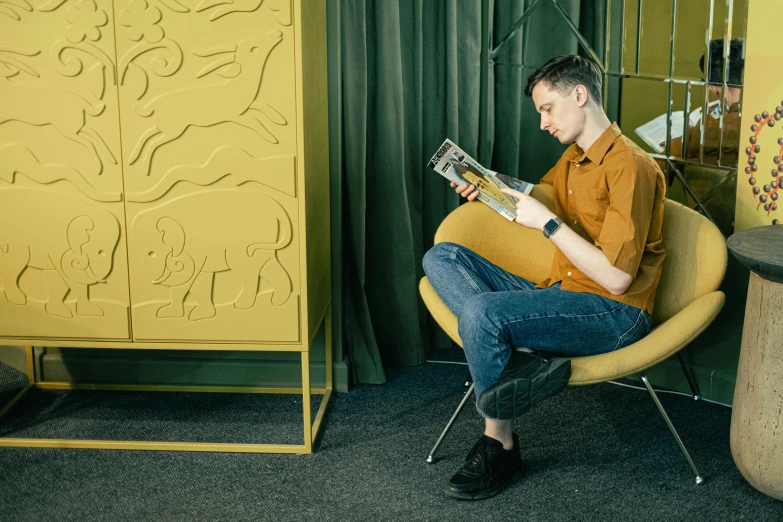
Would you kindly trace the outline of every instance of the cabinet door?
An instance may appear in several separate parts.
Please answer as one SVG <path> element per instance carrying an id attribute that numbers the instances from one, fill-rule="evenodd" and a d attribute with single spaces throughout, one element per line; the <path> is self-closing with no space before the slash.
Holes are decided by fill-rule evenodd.
<path id="1" fill-rule="evenodd" d="M 112 6 L 109 0 L 47 0 L 43 2 L 0 2 L 0 336 L 28 337 L 126 339 L 130 337 L 128 315 L 129 304 L 122 192 L 122 182 Z"/>
<path id="2" fill-rule="evenodd" d="M 289 2 L 252 0 L 179 2 L 170 0 L 148 3 L 144 0 L 115 0 L 120 107 L 127 220 L 129 231 L 129 260 L 133 337 L 140 340 L 179 340 L 277 342 L 298 342 L 300 338 L 299 269 L 299 201 L 296 189 L 296 136 L 294 38 Z"/>

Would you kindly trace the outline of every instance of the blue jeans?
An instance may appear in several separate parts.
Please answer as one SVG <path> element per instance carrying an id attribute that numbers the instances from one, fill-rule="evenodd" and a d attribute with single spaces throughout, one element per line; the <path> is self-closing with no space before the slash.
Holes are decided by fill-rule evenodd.
<path id="1" fill-rule="evenodd" d="M 515 348 L 522 347 L 561 356 L 585 356 L 610 352 L 636 342 L 649 332 L 652 318 L 646 311 L 594 294 L 561 290 L 559 282 L 549 288 L 537 289 L 534 283 L 505 271 L 465 247 L 451 243 L 439 243 L 425 254 L 422 267 L 434 289 L 458 319 L 459 333 L 475 388 L 476 397 L 497 380 Z"/>

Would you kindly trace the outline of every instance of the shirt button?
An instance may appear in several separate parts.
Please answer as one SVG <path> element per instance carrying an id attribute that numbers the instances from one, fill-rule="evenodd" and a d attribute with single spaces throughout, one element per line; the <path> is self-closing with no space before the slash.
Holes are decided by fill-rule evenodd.
<path id="1" fill-rule="evenodd" d="M 567 275 L 570 276 L 573 274 L 569 271 L 568 273 L 567 271 Z"/>
<path id="2" fill-rule="evenodd" d="M 572 190 L 570 190 L 569 189 L 568 194 L 572 194 Z"/>
<path id="3" fill-rule="evenodd" d="M 576 167 L 578 167 L 582 164 L 580 163 L 578 163 L 577 162 Z"/>
<path id="4" fill-rule="evenodd" d="M 574 220 L 573 223 L 576 224 L 578 223 L 578 220 Z"/>

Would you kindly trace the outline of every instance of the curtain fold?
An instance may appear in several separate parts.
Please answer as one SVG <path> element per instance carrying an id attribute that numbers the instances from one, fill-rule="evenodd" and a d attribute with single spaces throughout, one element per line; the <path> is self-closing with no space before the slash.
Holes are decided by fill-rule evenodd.
<path id="1" fill-rule="evenodd" d="M 557 55 L 578 54 L 585 57 L 591 57 L 580 44 L 569 25 L 551 1 L 522 0 L 513 2 L 497 2 L 494 14 L 495 46 L 508 34 L 516 20 L 532 6 L 536 9 L 526 23 L 502 48 L 494 66 L 493 113 L 495 120 L 492 152 L 492 168 L 535 184 L 561 156 L 566 147 L 539 130 L 540 118 L 533 105 L 524 95 L 528 77 L 549 59 Z M 605 13 L 605 0 L 559 0 L 559 4 L 599 57 L 604 57 Z"/>
<path id="2" fill-rule="evenodd" d="M 483 116 L 490 124 L 490 151 L 494 144 L 493 169 L 536 182 L 529 164 L 555 163 L 549 157 L 560 153 L 542 139 L 522 93 L 526 77 L 521 68 L 495 69 L 490 92 L 490 115 L 480 115 L 481 2 L 474 0 L 342 0 L 340 7 L 342 110 L 343 139 L 340 145 L 343 170 L 343 270 L 344 328 L 355 383 L 385 383 L 384 365 L 413 365 L 423 363 L 428 350 L 452 343 L 429 316 L 418 294 L 422 256 L 432 245 L 434 233 L 445 216 L 459 204 L 459 198 L 444 179 L 426 168 L 427 160 L 447 137 L 478 158 L 479 122 Z M 542 63 L 552 55 L 577 52 L 576 39 L 551 46 L 546 22 L 536 21 L 536 29 L 522 29 L 507 54 Z M 525 1 L 503 1 L 493 4 L 496 37 L 522 13 Z M 582 1 L 560 2 L 577 21 Z"/>

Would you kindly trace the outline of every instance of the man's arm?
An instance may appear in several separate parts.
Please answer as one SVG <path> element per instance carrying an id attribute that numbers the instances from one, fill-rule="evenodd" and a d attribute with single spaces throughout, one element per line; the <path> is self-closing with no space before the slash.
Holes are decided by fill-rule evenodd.
<path id="1" fill-rule="evenodd" d="M 590 243 L 563 223 L 550 238 L 554 244 L 574 265 L 580 271 L 593 281 L 600 285 L 613 295 L 621 295 L 627 290 L 633 280 L 631 276 L 611 264 L 601 249 Z"/>
<path id="2" fill-rule="evenodd" d="M 649 173 L 652 163 L 633 156 L 623 168 L 607 173 L 610 197 L 610 203 L 607 209 L 602 229 L 594 245 L 563 224 L 549 238 L 579 271 L 614 295 L 621 295 L 627 290 L 636 274 L 643 251 L 650 223 L 655 192 L 656 176 Z M 519 198 L 516 221 L 524 226 L 541 230 L 548 221 L 557 216 L 532 197 L 513 191 L 512 195 Z"/>
<path id="3" fill-rule="evenodd" d="M 625 292 L 633 280 L 632 276 L 613 266 L 601 250 L 583 238 L 563 223 L 550 238 L 558 249 L 573 263 L 575 267 L 596 283 L 600 285 L 613 295 L 619 295 Z M 558 216 L 541 203 L 532 197 L 519 192 L 508 189 L 502 189 L 503 192 L 511 194 L 520 200 L 517 206 L 517 223 L 527 227 L 542 230 L 545 223 Z"/>

